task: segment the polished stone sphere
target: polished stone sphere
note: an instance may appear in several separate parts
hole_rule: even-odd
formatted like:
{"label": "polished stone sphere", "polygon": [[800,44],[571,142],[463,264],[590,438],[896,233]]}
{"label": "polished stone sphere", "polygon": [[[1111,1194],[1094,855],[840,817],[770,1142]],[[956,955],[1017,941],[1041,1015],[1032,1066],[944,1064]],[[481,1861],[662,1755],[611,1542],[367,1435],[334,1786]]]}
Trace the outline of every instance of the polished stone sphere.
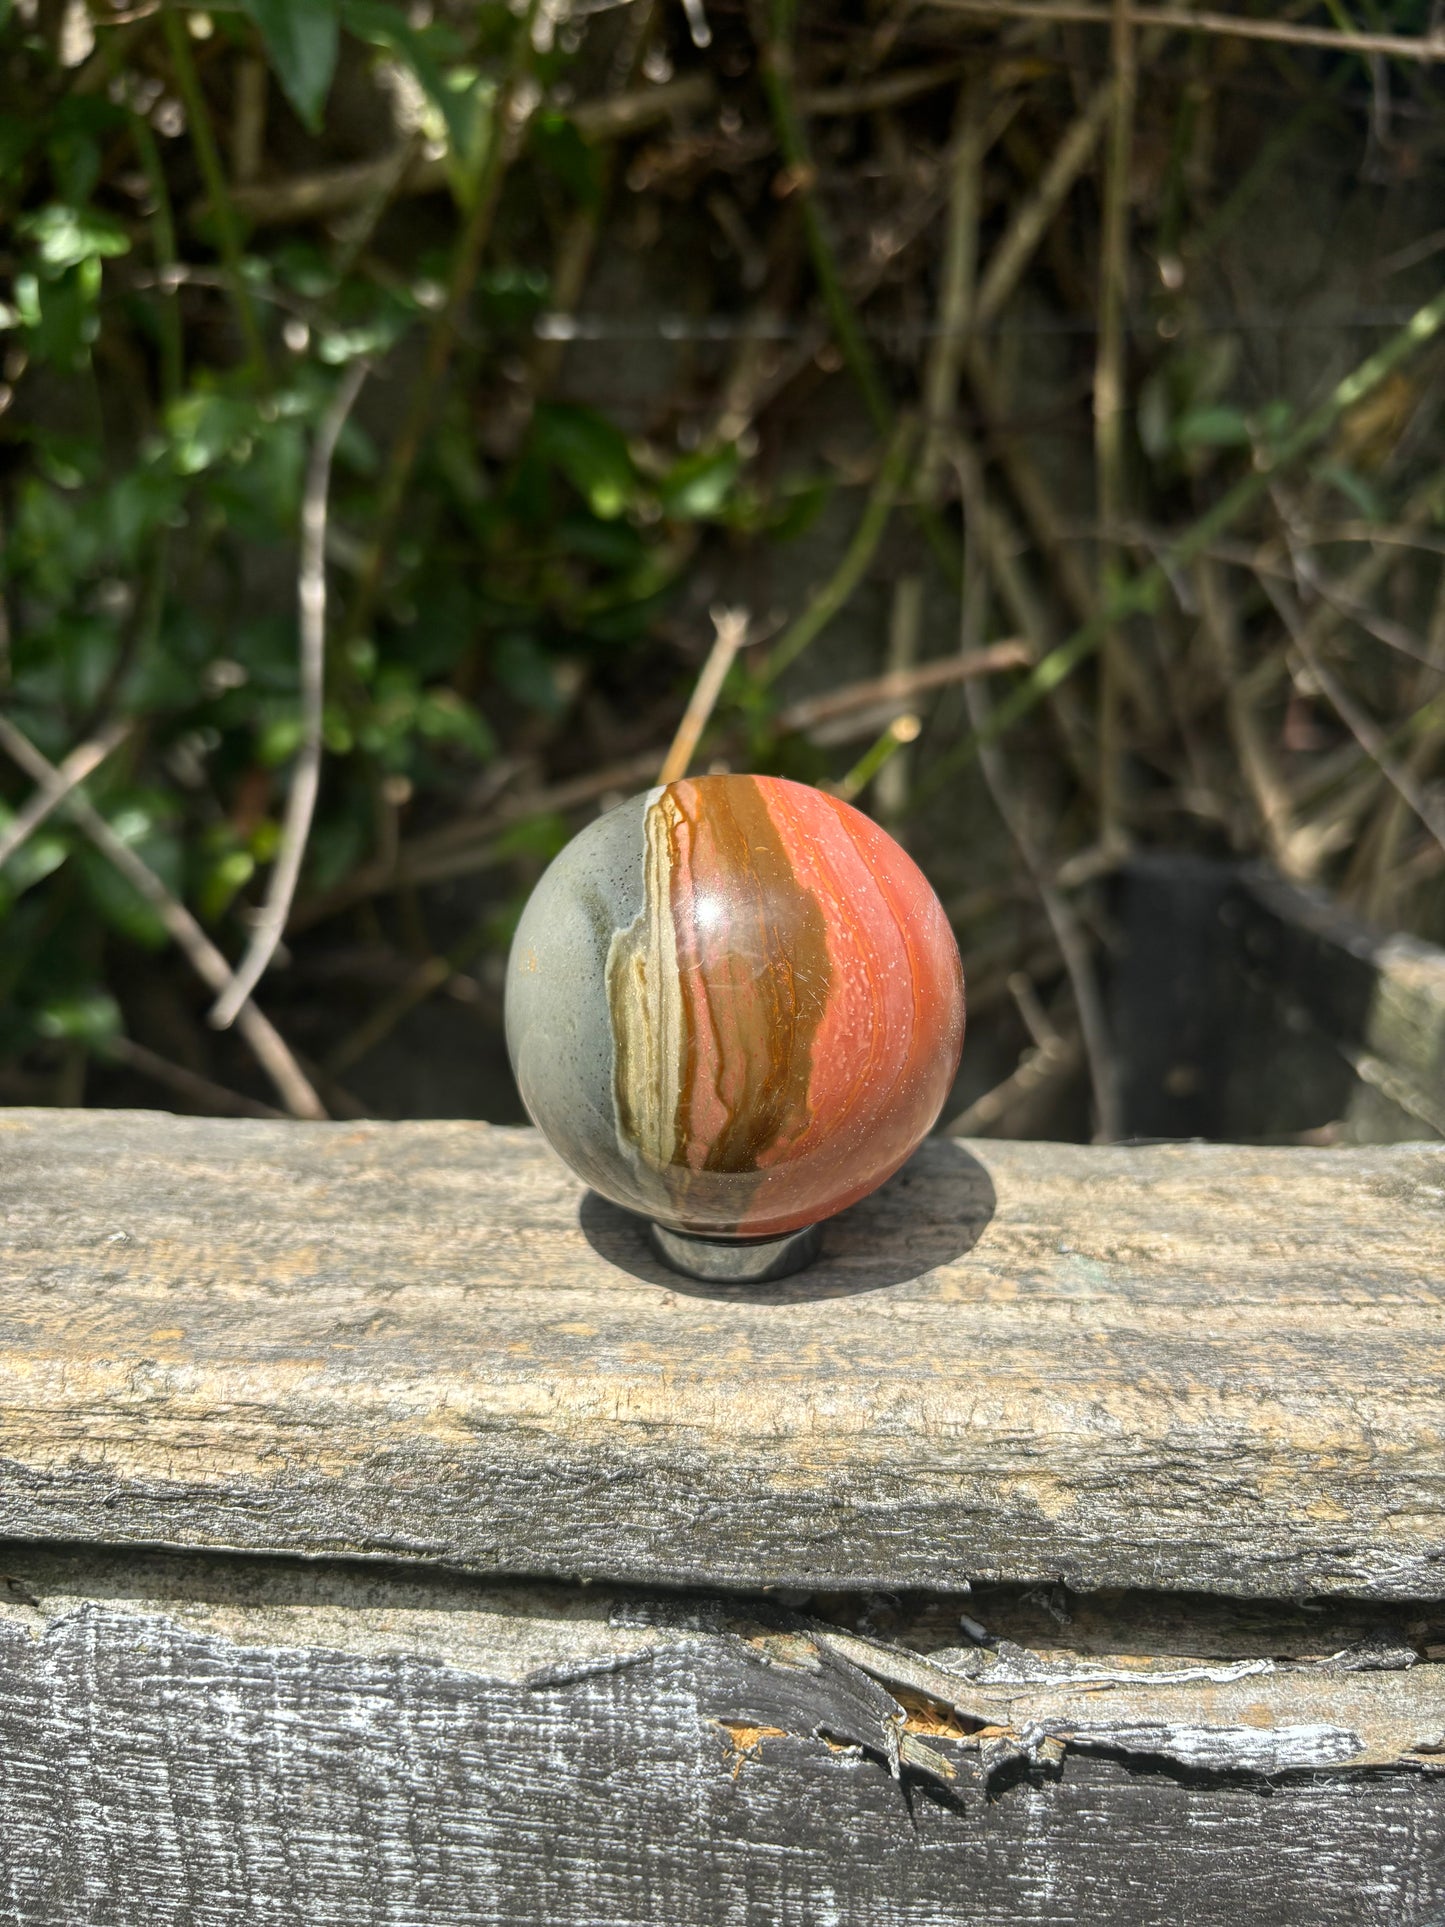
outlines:
{"label": "polished stone sphere", "polygon": [[865,1196],[899,1167],[933,1125],[953,1081],[964,1036],[964,987],[957,947],[939,900],[907,853],[868,817],[824,792],[780,778],[714,774],[675,782],[633,798],[583,829],[546,870],[522,915],[508,965],[505,1031],[525,1107],[562,1158],[598,1193],[671,1229],[715,1238],[772,1237],[815,1223]]}

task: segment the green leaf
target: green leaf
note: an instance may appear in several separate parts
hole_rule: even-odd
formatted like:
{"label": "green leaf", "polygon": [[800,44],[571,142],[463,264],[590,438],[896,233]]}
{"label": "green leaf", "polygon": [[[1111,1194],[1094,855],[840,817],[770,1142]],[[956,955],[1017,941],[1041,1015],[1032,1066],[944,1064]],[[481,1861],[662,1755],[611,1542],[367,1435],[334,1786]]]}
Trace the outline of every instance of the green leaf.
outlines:
{"label": "green leaf", "polygon": [[795,539],[806,532],[818,519],[834,493],[834,484],[829,478],[815,478],[794,486],[787,491],[781,504],[767,526],[772,537],[780,542]]}
{"label": "green leaf", "polygon": [[451,84],[435,55],[456,52],[456,38],[443,27],[413,29],[394,0],[340,0],[342,19],[348,30],[367,43],[385,50],[403,63],[409,70],[445,126],[450,147],[458,156],[470,152],[476,138],[475,89],[470,96]]}
{"label": "green leaf", "polygon": [[77,207],[87,203],[99,180],[105,146],[112,136],[125,127],[129,117],[125,109],[108,100],[90,95],[69,95],[58,104],[45,129],[47,151],[59,198]]}
{"label": "green leaf", "polygon": [[602,189],[597,151],[585,141],[572,120],[557,112],[544,112],[534,117],[529,130],[529,137],[533,152],[544,169],[555,177],[584,211],[594,211],[600,206]]}
{"label": "green leaf", "polygon": [[627,443],[620,431],[600,414],[580,406],[554,404],[537,408],[532,436],[537,451],[572,482],[598,517],[608,521],[621,516],[636,496],[637,477]]}
{"label": "green leaf", "polygon": [[1211,404],[1187,410],[1177,421],[1174,428],[1174,438],[1179,448],[1222,447],[1248,446],[1252,439],[1250,422],[1242,409],[1224,404]]}
{"label": "green leaf", "polygon": [[292,712],[275,716],[266,723],[261,732],[256,747],[257,760],[266,768],[276,767],[286,762],[298,752],[304,737],[303,725],[299,713]]}
{"label": "green leaf", "polygon": [[644,565],[648,552],[647,545],[639,531],[627,522],[601,521],[580,512],[551,519],[551,525],[557,546],[568,556],[589,562],[613,574],[626,573]]}
{"label": "green leaf", "polygon": [[556,812],[543,812],[523,818],[504,829],[496,839],[495,847],[499,854],[506,856],[529,856],[549,861],[558,854],[571,838],[572,832],[566,818]]}
{"label": "green leaf", "polygon": [[34,1027],[41,1036],[52,1039],[78,1040],[93,1047],[103,1046],[120,1033],[122,1028],[120,1010],[114,998],[102,991],[85,995],[55,998],[37,1013]]}
{"label": "green leaf", "polygon": [[[70,853],[70,844],[65,835],[46,826],[31,835],[9,859],[3,868],[3,879],[13,897],[17,897],[60,868]],[[0,808],[0,829],[13,820],[10,811]]]}
{"label": "green leaf", "polygon": [[[133,941],[151,950],[159,950],[165,947],[169,937],[164,924],[154,909],[110,863],[101,853],[86,845],[77,848],[73,859],[81,874],[93,906],[110,925]],[[168,841],[164,848],[152,839],[146,843],[141,852],[154,869],[158,854],[163,854],[170,869],[178,869],[179,846]]]}
{"label": "green leaf", "polygon": [[230,905],[237,893],[255,874],[256,859],[248,849],[230,849],[208,863],[202,873],[197,892],[197,906],[203,919],[209,922],[215,922]]}
{"label": "green leaf", "polygon": [[17,232],[35,246],[39,262],[55,276],[89,261],[124,255],[130,251],[131,239],[118,221],[92,208],[80,208],[57,202],[36,211],[17,222]]}
{"label": "green leaf", "polygon": [[659,482],[659,495],[664,512],[675,519],[690,520],[706,519],[718,515],[726,502],[740,469],[740,457],[734,444],[725,444],[717,448],[702,450],[679,460]]}
{"label": "green leaf", "polygon": [[172,461],[181,475],[196,475],[241,449],[257,428],[257,415],[254,401],[211,390],[202,390],[181,397],[167,410],[166,427],[171,440]]}
{"label": "green leaf", "polygon": [[533,636],[522,633],[512,633],[499,638],[492,652],[492,671],[507,693],[526,708],[553,717],[560,715],[565,706],[551,661]]}
{"label": "green leaf", "polygon": [[337,0],[241,0],[260,32],[272,67],[293,108],[311,132],[318,132],[337,61],[339,25]]}
{"label": "green leaf", "polygon": [[1330,483],[1353,504],[1365,520],[1376,523],[1383,523],[1388,519],[1386,506],[1379,492],[1360,474],[1343,463],[1327,462],[1315,470],[1316,479]]}
{"label": "green leaf", "polygon": [[470,704],[450,689],[424,691],[417,704],[416,727],[421,737],[459,743],[482,761],[490,761],[498,753],[495,735],[484,717]]}

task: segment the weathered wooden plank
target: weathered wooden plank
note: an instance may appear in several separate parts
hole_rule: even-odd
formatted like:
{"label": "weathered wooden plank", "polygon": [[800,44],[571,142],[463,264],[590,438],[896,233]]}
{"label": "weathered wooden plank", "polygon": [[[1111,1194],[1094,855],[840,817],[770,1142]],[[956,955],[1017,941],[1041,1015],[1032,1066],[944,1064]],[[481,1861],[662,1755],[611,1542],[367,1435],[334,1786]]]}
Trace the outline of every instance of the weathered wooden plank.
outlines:
{"label": "weathered wooden plank", "polygon": [[[0,1914],[18,1927],[401,1927],[901,1927],[1064,1927],[1081,1920],[1202,1927],[1433,1927],[1445,1898],[1445,1778],[1429,1749],[1445,1715],[1444,1665],[1365,1673],[1317,1657],[1262,1661],[1231,1685],[1193,1659],[1194,1682],[1139,1678],[1061,1685],[1068,1670],[1137,1671],[1150,1661],[983,1649],[960,1694],[996,1693],[996,1720],[965,1734],[888,1680],[939,1660],[734,1601],[457,1582],[235,1561],[68,1559],[8,1546],[0,1608]],[[1327,1772],[1299,1769],[1321,1753],[1319,1704],[1331,1733],[1352,1722],[1398,1750],[1331,1757]],[[986,1785],[978,1759],[1004,1733],[1018,1742],[1018,1762]],[[906,1748],[897,1778],[888,1771],[888,1721]],[[924,1773],[906,1763],[911,1740],[934,1762]]]}
{"label": "weathered wooden plank", "polygon": [[1187,1588],[1276,1597],[1336,1591],[1384,1598],[1445,1595],[1445,1151],[1416,1145],[1347,1151],[930,1143],[892,1185],[831,1227],[825,1260],[799,1279],[744,1295],[692,1286],[657,1267],[634,1224],[583,1193],[532,1133],[458,1124],[299,1126],[119,1114],[0,1113],[0,1531],[22,1537],[410,1557],[481,1570],[720,1585],[946,1587],[991,1578]]}

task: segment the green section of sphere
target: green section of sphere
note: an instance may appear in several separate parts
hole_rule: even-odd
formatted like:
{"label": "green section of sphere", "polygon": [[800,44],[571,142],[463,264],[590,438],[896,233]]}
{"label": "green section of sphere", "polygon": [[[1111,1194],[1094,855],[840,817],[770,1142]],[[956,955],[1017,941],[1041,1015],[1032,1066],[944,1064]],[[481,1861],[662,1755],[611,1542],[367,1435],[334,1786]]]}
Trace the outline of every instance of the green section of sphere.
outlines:
{"label": "green section of sphere", "polygon": [[645,796],[635,797],[592,823],[574,838],[545,871],[525,909],[510,952],[505,999],[506,1038],[514,1074],[527,1112],[559,1154],[595,1191],[629,1208],[655,1215],[665,1201],[652,1195],[618,1141],[614,1095],[614,1053],[606,981],[608,950],[615,933],[631,926],[643,908]]}

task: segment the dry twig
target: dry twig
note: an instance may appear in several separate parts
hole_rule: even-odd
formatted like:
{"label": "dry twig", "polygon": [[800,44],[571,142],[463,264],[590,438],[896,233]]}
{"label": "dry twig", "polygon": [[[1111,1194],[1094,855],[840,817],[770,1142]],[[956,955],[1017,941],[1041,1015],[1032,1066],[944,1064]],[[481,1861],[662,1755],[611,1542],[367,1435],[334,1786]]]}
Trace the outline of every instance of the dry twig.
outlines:
{"label": "dry twig", "polygon": [[[446,154],[433,157],[415,154],[405,145],[377,158],[234,188],[230,197],[235,209],[257,227],[300,224],[341,213],[390,191],[409,197],[449,191],[452,183],[451,162]],[[576,105],[568,115],[585,140],[599,142],[628,137],[684,113],[703,110],[715,100],[715,86],[711,74],[701,72]],[[190,209],[193,220],[208,210],[204,200]]]}
{"label": "dry twig", "polygon": [[911,669],[849,684],[838,690],[797,702],[779,712],[774,722],[779,731],[806,734],[854,712],[892,705],[905,707],[923,694],[967,679],[1029,667],[1033,657],[1027,644],[1017,639],[1008,639],[986,646],[932,659]]}
{"label": "dry twig", "polygon": [[1013,1073],[977,1098],[943,1127],[943,1134],[954,1138],[990,1135],[1005,1119],[1009,1111],[1046,1088],[1051,1083],[1072,1076],[1083,1060],[1082,1050],[1078,1036],[1060,1036],[1026,1050]]}
{"label": "dry twig", "polygon": [[[81,829],[153,911],[201,977],[217,993],[230,981],[230,966],[187,909],[154,872],[89,804],[72,792],[66,806]],[[319,1119],[327,1116],[323,1105],[283,1039],[257,1007],[248,1001],[239,1012],[238,1027],[277,1089],[287,1112],[296,1117]],[[0,746],[39,784],[54,784],[60,774],[15,724],[0,711]]]}
{"label": "dry twig", "polygon": [[1239,643],[1234,610],[1219,580],[1218,571],[1210,559],[1201,557],[1194,570],[1204,628],[1214,657],[1230,730],[1242,774],[1256,807],[1265,842],[1273,860],[1285,874],[1303,879],[1309,869],[1294,833],[1290,794],[1271,753],[1253,705],[1240,680]]}
{"label": "dry twig", "polygon": [[[1112,90],[1108,149],[1105,168],[1099,299],[1099,326],[1094,383],[1095,476],[1098,513],[1106,528],[1115,525],[1124,514],[1125,313],[1128,281],[1128,188],[1133,143],[1136,75],[1134,33],[1127,0],[1112,0]],[[1123,626],[1111,625],[1102,636],[1098,706],[1100,842],[1108,850],[1123,839],[1122,745],[1119,731],[1123,660],[1128,644]],[[1106,606],[1123,572],[1123,557],[1107,542],[1099,551],[1100,598]]]}
{"label": "dry twig", "polygon": [[[1038,664],[1032,673],[989,718],[988,730],[994,739],[1017,723],[1096,651],[1108,629],[1128,615],[1149,613],[1180,573],[1267,494],[1275,477],[1323,440],[1344,413],[1373,392],[1445,326],[1444,291],[1420,309],[1390,340],[1343,379],[1284,437],[1264,466],[1255,466],[1163,550],[1154,564],[1129,580],[1101,610]],[[980,743],[976,736],[936,763],[927,784],[929,794],[978,754]]]}
{"label": "dry twig", "polygon": [[[1110,1142],[1119,1137],[1121,1118],[1117,1081],[1102,1000],[1098,991],[1091,956],[1073,909],[1050,875],[1013,791],[1003,759],[989,728],[989,700],[983,683],[970,681],[964,685],[974,737],[979,744],[980,771],[997,810],[1028,871],[1064,961],[1077,1012],[1093,1091],[1097,1141]],[[965,560],[961,647],[970,653],[986,614],[988,592],[987,577],[977,541],[970,532],[975,508],[969,497],[970,481],[966,470],[960,468],[960,488],[965,491]]]}
{"label": "dry twig", "polygon": [[[1126,8],[1127,19],[1135,29],[1166,28],[1301,47],[1319,47],[1335,51],[1382,55],[1419,62],[1445,61],[1445,32],[1438,30],[1419,36],[1341,30],[1245,15],[1158,5]],[[1109,28],[1113,22],[1112,9],[1083,0],[926,0],[930,8],[994,19],[1074,23]]]}
{"label": "dry twig", "polygon": [[1270,596],[1290,632],[1293,646],[1310,679],[1387,781],[1440,845],[1445,850],[1445,810],[1423,790],[1408,769],[1394,761],[1386,733],[1357,703],[1309,641],[1304,620],[1278,586],[1268,585]]}
{"label": "dry twig", "polygon": [[[1367,840],[1374,854],[1373,873],[1366,898],[1366,913],[1379,921],[1386,917],[1397,896],[1397,854],[1409,807],[1397,789],[1388,797],[1375,834]],[[1445,570],[1441,573],[1428,634],[1427,661],[1416,676],[1413,694],[1417,714],[1424,710],[1435,690],[1435,674],[1445,667]],[[1441,730],[1425,728],[1408,750],[1404,769],[1413,781],[1421,782],[1440,750]]]}
{"label": "dry twig", "polygon": [[747,610],[717,607],[710,612],[715,631],[715,639],[668,752],[663,760],[656,779],[659,786],[680,780],[686,774],[702,734],[712,714],[734,660],[747,641],[750,619]]}
{"label": "dry twig", "polygon": [[915,713],[907,712],[892,719],[871,746],[831,789],[844,802],[854,802],[874,780],[885,772],[905,748],[917,740],[922,728],[921,719]]}
{"label": "dry twig", "polygon": [[150,1079],[199,1109],[201,1114],[276,1119],[285,1118],[285,1112],[242,1095],[122,1035],[108,1040],[101,1049],[104,1057]]}
{"label": "dry twig", "polygon": [[974,311],[974,326],[982,331],[994,323],[1013,294],[1048,229],[1071,190],[1088,165],[1109,116],[1114,90],[1112,79],[1098,85],[1086,105],[1063,135],[1034,191],[1017,206],[980,279]]}
{"label": "dry twig", "polygon": [[282,938],[301,871],[319,789],[322,748],[326,631],[326,544],[331,472],[337,443],[368,372],[367,364],[359,359],[348,368],[319,427],[311,455],[302,500],[298,603],[300,654],[301,742],[295,761],[279,847],[268,890],[245,953],[210,1014],[216,1028],[228,1028],[266,970]]}
{"label": "dry twig", "polygon": [[0,869],[4,866],[48,817],[128,736],[132,725],[127,719],[108,724],[89,741],[72,750],[53,771],[52,778],[41,782],[30,800],[0,832]]}

